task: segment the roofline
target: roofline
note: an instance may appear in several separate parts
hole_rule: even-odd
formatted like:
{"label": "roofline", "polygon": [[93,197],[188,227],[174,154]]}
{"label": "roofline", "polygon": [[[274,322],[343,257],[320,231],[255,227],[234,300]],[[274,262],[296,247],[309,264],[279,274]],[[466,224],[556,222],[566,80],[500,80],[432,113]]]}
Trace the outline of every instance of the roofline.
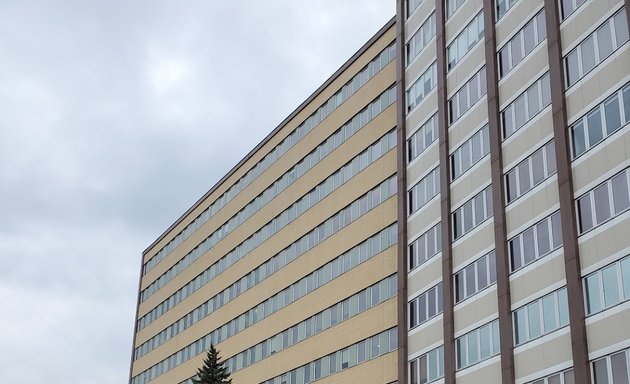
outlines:
{"label": "roofline", "polygon": [[254,148],[229,171],[207,192],[200,198],[141,253],[143,257],[162,240],[191,213],[197,208],[246,162],[278,133],[282,129],[301,112],[334,81],[346,70],[395,24],[397,18],[394,16],[352,56],[303,102]]}

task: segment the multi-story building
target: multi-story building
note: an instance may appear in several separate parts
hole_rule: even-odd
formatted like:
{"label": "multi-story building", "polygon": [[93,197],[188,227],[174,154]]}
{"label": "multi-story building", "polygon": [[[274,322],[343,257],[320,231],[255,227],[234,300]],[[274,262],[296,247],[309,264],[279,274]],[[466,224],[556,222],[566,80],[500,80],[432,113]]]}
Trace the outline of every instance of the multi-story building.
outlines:
{"label": "multi-story building", "polygon": [[143,253],[130,384],[189,383],[211,343],[221,351],[235,384],[373,383],[630,383],[630,57],[628,0],[397,0],[397,15]]}
{"label": "multi-story building", "polygon": [[130,383],[188,383],[201,365],[210,344],[216,345],[230,370],[233,383],[348,382],[369,382],[388,383],[397,381],[397,193],[396,66],[395,23],[393,19],[364,46],[144,252]]}
{"label": "multi-story building", "polygon": [[399,381],[416,384],[437,381],[465,383],[628,383],[630,335],[630,198],[630,129],[630,52],[628,41],[628,1],[619,0],[411,0],[398,2],[398,42],[405,50],[399,62],[406,103],[400,103],[399,127],[407,137],[399,172],[406,172],[406,213],[407,255],[406,318],[400,318],[400,331],[406,324],[408,338],[399,362],[407,365]]}

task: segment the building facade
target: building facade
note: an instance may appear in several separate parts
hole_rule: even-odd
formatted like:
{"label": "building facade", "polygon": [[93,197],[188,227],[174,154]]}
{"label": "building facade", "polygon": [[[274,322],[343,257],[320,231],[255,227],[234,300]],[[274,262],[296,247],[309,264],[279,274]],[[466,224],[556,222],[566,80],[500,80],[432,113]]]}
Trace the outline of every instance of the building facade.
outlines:
{"label": "building facade", "polygon": [[411,0],[398,2],[398,40],[405,52],[399,61],[405,101],[399,105],[400,127],[407,137],[399,171],[406,172],[406,231],[407,313],[400,320],[409,333],[399,360],[401,381],[411,383],[627,383],[630,340],[630,245],[629,180],[630,150],[630,60],[627,1],[586,0]]}
{"label": "building facade", "polygon": [[630,383],[630,57],[628,0],[397,0],[397,15],[143,253],[129,383],[190,383],[210,344],[216,345],[229,368],[234,384],[388,383]]}
{"label": "building facade", "polygon": [[144,252],[130,382],[134,384],[155,383],[190,383],[211,343],[216,345],[230,370],[233,383],[350,382],[356,380],[388,383],[397,381],[397,227],[396,32],[393,18],[387,25]]}

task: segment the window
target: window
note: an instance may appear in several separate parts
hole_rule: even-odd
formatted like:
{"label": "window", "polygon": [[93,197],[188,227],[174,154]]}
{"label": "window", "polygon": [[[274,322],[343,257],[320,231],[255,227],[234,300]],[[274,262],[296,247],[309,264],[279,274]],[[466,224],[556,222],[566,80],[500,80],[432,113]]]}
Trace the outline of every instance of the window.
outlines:
{"label": "window", "polygon": [[496,281],[496,266],[495,251],[491,252],[481,257],[458,272],[454,274],[455,294],[455,302],[459,303],[466,299],[483,290],[487,287],[493,285]]}
{"label": "window", "polygon": [[408,66],[422,51],[427,45],[430,40],[435,36],[436,32],[436,28],[435,13],[432,13],[421,26],[414,34],[409,41],[406,46],[406,62]]}
{"label": "window", "polygon": [[421,127],[417,129],[407,141],[408,153],[408,164],[415,159],[435,141],[438,137],[439,132],[437,126],[437,115],[434,115],[427,120]]}
{"label": "window", "polygon": [[452,153],[451,157],[451,179],[454,180],[456,179],[477,163],[490,152],[489,135],[489,130],[488,125],[486,125],[482,128]]}
{"label": "window", "polygon": [[552,175],[556,173],[556,165],[554,141],[553,139],[539,149],[508,172],[505,177],[506,192],[507,204],[512,202],[529,191]]}
{"label": "window", "polygon": [[452,70],[455,66],[476,44],[479,41],[483,38],[484,34],[483,12],[479,12],[473,19],[453,41],[449,45],[447,48],[447,61],[448,71]]}
{"label": "window", "polygon": [[503,17],[507,12],[518,0],[497,0],[495,1],[495,5],[496,17],[497,21]]}
{"label": "window", "polygon": [[[291,378],[291,384],[302,384],[309,383],[336,373],[341,370],[347,369],[357,365],[364,361],[370,360],[393,351],[397,349],[397,328],[392,328],[372,337],[361,341],[348,347],[330,354],[268,380],[263,384],[281,384]],[[363,360],[358,359],[359,355],[363,357]]]}
{"label": "window", "polygon": [[458,90],[448,102],[449,112],[449,124],[454,123],[480,99],[486,94],[486,78],[485,65],[466,83]]}
{"label": "window", "polygon": [[409,303],[409,329],[412,329],[436,316],[442,312],[442,284],[440,283],[413,299]]}
{"label": "window", "polygon": [[492,195],[491,186],[489,186],[483,190],[452,213],[453,217],[453,234],[454,240],[456,240],[472,230],[474,228],[493,215],[492,206]]}
{"label": "window", "polygon": [[516,346],[523,344],[541,336],[552,332],[569,324],[567,291],[566,288],[562,288],[515,310],[513,314],[514,341]]}
{"label": "window", "polygon": [[546,38],[545,17],[544,10],[541,10],[499,50],[498,54],[499,78],[504,76],[527,56],[540,42]]}
{"label": "window", "polygon": [[410,271],[421,265],[441,251],[441,223],[438,223],[426,232],[409,244],[409,269]]}
{"label": "window", "polygon": [[579,229],[580,235],[595,227],[624,212],[630,207],[630,186],[628,183],[628,168],[583,195],[577,199],[577,209]]}
{"label": "window", "polygon": [[[307,169],[306,164],[313,165],[328,153],[326,148],[332,148],[332,142],[340,135],[345,133],[347,139],[362,126],[353,124],[363,115],[368,121],[375,117],[370,106],[383,104],[390,105],[395,101],[395,88],[391,87],[372,102],[310,153],[303,158],[300,162],[257,197],[250,201],[245,208],[235,215],[165,272],[156,280],[143,290],[140,296],[145,300],[214,246],[221,239],[264,205],[281,192],[279,185],[289,185],[281,181],[288,179],[292,172],[297,172],[299,178]],[[281,227],[287,224],[288,210],[299,210],[298,216],[326,195],[318,193],[324,184],[320,183],[316,190],[312,190],[298,202],[268,223],[255,234],[225,255],[202,274],[197,276],[195,281],[190,282],[180,290],[177,297],[171,297],[152,310],[141,319],[139,327],[144,328],[159,316],[173,307],[241,258],[256,246],[278,231]],[[384,149],[379,156],[395,146],[395,130],[392,130],[371,146],[370,150],[379,145]],[[360,158],[356,157],[344,167],[352,166],[353,173],[349,172],[350,177],[363,170],[360,161],[370,157],[367,149]],[[354,127],[354,132],[349,132],[350,127]],[[376,162],[378,156],[371,159]]]}
{"label": "window", "polygon": [[450,18],[455,12],[466,0],[443,0],[445,1],[446,9],[446,19]]}
{"label": "window", "polygon": [[629,370],[630,362],[629,358],[630,350],[626,349],[612,354],[596,360],[591,363],[593,380],[593,384],[607,384],[612,383],[616,384],[620,383],[622,384],[630,382]]}
{"label": "window", "polygon": [[624,7],[613,16],[604,22],[599,28],[586,38],[564,58],[565,63],[566,81],[567,89],[572,86],[622,45],[629,40],[627,20]]}
{"label": "window", "polygon": [[584,277],[584,289],[587,315],[591,315],[602,311],[623,302],[630,300],[630,256],[625,258],[596,271]]}
{"label": "window", "polygon": [[456,362],[458,370],[471,366],[477,363],[499,354],[499,330],[498,319],[494,321],[461,336],[456,339]]}
{"label": "window", "polygon": [[443,346],[440,346],[414,359],[409,362],[409,376],[412,384],[426,384],[438,380],[444,376],[444,355]]}
{"label": "window", "polygon": [[519,129],[545,108],[551,103],[550,86],[549,74],[546,73],[527,89],[524,93],[520,95],[509,105],[501,112],[501,122],[503,134],[503,138],[506,139]]}
{"label": "window", "polygon": [[516,236],[508,241],[508,246],[511,268],[512,273],[535,261],[545,256],[556,249],[563,245],[561,227],[560,212],[557,211]]}
{"label": "window", "polygon": [[439,193],[440,189],[439,171],[439,167],[437,167],[431,171],[408,191],[409,209],[409,215],[413,214],[431,200],[435,196]]}
{"label": "window", "polygon": [[[299,141],[325,117],[346,100],[396,56],[395,42],[382,51],[352,79],[345,84],[341,89],[311,115],[297,128],[250,170],[207,208],[143,265],[142,272],[143,276],[147,273],[206,222],[241,191]],[[142,295],[140,300],[146,300],[147,296]],[[333,104],[333,108],[328,107]]]}
{"label": "window", "polygon": [[416,81],[406,92],[407,106],[407,113],[411,112],[415,107],[421,103],[428,94],[437,84],[437,67],[435,61]]}
{"label": "window", "polygon": [[573,368],[570,369],[544,377],[528,383],[529,384],[575,384]]}
{"label": "window", "polygon": [[573,159],[578,157],[608,137],[616,132],[630,121],[630,92],[630,84],[628,84],[622,89],[620,89],[602,103],[591,110],[585,115],[572,124],[569,129],[571,141],[571,146]]}
{"label": "window", "polygon": [[561,21],[565,20],[568,16],[572,14],[576,9],[586,2],[586,0],[560,0],[561,17]]}
{"label": "window", "polygon": [[422,2],[424,0],[408,0],[407,3],[407,18],[409,18],[414,12],[417,8]]}

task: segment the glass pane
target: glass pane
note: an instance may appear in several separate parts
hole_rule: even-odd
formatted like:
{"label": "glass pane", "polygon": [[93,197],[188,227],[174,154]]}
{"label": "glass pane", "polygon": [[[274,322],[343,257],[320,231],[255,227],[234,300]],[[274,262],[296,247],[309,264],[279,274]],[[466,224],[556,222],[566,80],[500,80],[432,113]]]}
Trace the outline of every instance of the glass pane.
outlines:
{"label": "glass pane", "polygon": [[437,309],[435,296],[436,288],[432,288],[426,295],[426,298],[428,306],[428,318],[431,318],[437,314]]}
{"label": "glass pane", "polygon": [[613,50],[613,44],[612,27],[610,22],[606,22],[597,32],[598,43],[598,47],[600,60],[605,59]]}
{"label": "glass pane", "polygon": [[615,264],[602,270],[602,276],[604,292],[604,299],[605,307],[609,307],[616,304],[620,301],[619,288],[619,284],[617,272],[617,265]]}
{"label": "glass pane", "polygon": [[417,318],[416,314],[417,304],[415,300],[414,300],[409,303],[409,325],[411,329],[417,325]]}
{"label": "glass pane", "polygon": [[578,200],[578,211],[580,227],[580,232],[583,233],[589,230],[593,227],[593,223],[592,210],[590,199],[590,194],[587,194]]}
{"label": "glass pane", "polygon": [[541,108],[540,101],[538,94],[538,87],[535,87],[527,91],[528,106],[529,116],[533,116],[539,112]]}
{"label": "glass pane", "polygon": [[467,142],[461,147],[461,157],[462,171],[464,171],[470,168],[471,164],[471,157],[470,144],[471,143]]}
{"label": "glass pane", "polygon": [[481,195],[477,195],[474,199],[475,211],[475,222],[477,226],[480,223],[484,220],[486,216],[485,215],[486,213],[484,209],[484,201],[482,193]]}
{"label": "glass pane", "polygon": [[488,358],[491,354],[491,343],[490,330],[490,326],[484,326],[479,330],[480,338],[480,360]]}
{"label": "glass pane", "polygon": [[544,331],[544,333],[549,333],[557,328],[555,299],[554,295],[549,295],[544,297],[542,301],[543,307]]}
{"label": "glass pane", "polygon": [[523,308],[514,312],[515,332],[515,342],[517,346],[527,341],[527,326],[526,322],[525,309]]}
{"label": "glass pane", "polygon": [[488,286],[487,269],[487,261],[488,259],[486,256],[476,263],[477,270],[478,284],[478,290],[480,290]]}
{"label": "glass pane", "polygon": [[623,97],[624,103],[623,101],[624,107],[625,121],[626,123],[630,121],[630,86],[627,86],[623,91]]}
{"label": "glass pane", "polygon": [[564,380],[565,378],[564,384],[575,384],[574,372],[572,368],[571,370],[565,372],[564,375]]}
{"label": "glass pane", "polygon": [[516,123],[515,126],[517,130],[526,123],[527,119],[526,111],[525,106],[525,95],[521,95],[515,100],[514,105]]}
{"label": "glass pane", "polygon": [[592,314],[600,311],[602,306],[599,289],[600,285],[600,280],[599,275],[600,274],[596,273],[592,275],[587,277],[585,281],[585,285],[587,302],[587,313]]}
{"label": "glass pane", "polygon": [[587,39],[582,42],[581,46],[582,60],[583,72],[584,74],[588,73],[592,69],[593,69],[596,64],[596,56],[594,44],[594,36],[590,35]]}
{"label": "glass pane", "polygon": [[479,361],[478,348],[478,332],[472,332],[472,333],[468,335],[468,348],[469,360],[469,364],[472,364],[478,361]]}
{"label": "glass pane", "polygon": [[608,384],[608,380],[607,363],[605,358],[598,360],[593,363],[593,375],[595,379],[595,384]]}
{"label": "glass pane", "polygon": [[481,139],[481,133],[479,133],[474,136],[473,135],[471,146],[472,144],[472,164],[474,164],[480,160],[482,156]]}
{"label": "glass pane", "polygon": [[546,36],[546,26],[545,21],[546,23],[544,12],[540,12],[536,17],[538,30],[538,41],[539,41],[543,40]]}
{"label": "glass pane", "polygon": [[561,374],[555,374],[557,375],[553,375],[549,377],[548,376],[547,384],[561,384],[560,375]]}
{"label": "glass pane", "polygon": [[625,258],[621,263],[622,277],[623,283],[624,297],[626,300],[630,299],[630,258]]}
{"label": "glass pane", "polygon": [[624,351],[611,356],[612,380],[613,384],[628,384],[628,369],[626,357],[626,352]]}
{"label": "glass pane", "polygon": [[536,232],[538,244],[538,254],[541,256],[546,254],[550,251],[551,247],[550,236],[549,223],[546,219],[540,223],[536,225]]}
{"label": "glass pane", "polygon": [[[513,120],[513,110],[511,107],[507,107],[502,114],[503,134],[505,139],[506,138],[512,134],[515,130]],[[630,101],[630,94],[628,98]]]}
{"label": "glass pane", "polygon": [[558,303],[559,321],[559,326],[561,327],[567,325],[569,322],[569,316],[568,299],[567,292],[566,288],[565,288],[558,291],[557,296]]}
{"label": "glass pane", "polygon": [[498,59],[499,63],[500,75],[501,77],[508,73],[510,66],[509,68],[508,46],[505,47],[499,51]]}
{"label": "glass pane", "polygon": [[514,200],[518,197],[517,180],[516,175],[516,170],[512,170],[507,174],[506,185],[507,192],[508,198],[508,203],[513,201]]}
{"label": "glass pane", "polygon": [[551,103],[551,101],[550,78],[548,72],[541,80],[542,90],[542,105],[545,107]]}
{"label": "glass pane", "polygon": [[467,361],[466,344],[466,337],[462,337],[458,339],[457,340],[457,366],[458,368],[462,368],[468,365]]}
{"label": "glass pane", "polygon": [[500,339],[499,332],[499,325],[498,320],[496,320],[491,323],[492,328],[492,337],[493,355],[501,353],[500,352],[499,343]]}
{"label": "glass pane", "polygon": [[574,84],[579,80],[580,76],[579,71],[578,58],[577,49],[575,49],[567,56],[566,61],[566,72],[568,88]]}
{"label": "glass pane", "polygon": [[603,222],[611,217],[611,209],[610,204],[608,186],[606,182],[595,189],[593,194],[594,198],[595,211],[596,223],[599,224]]}
{"label": "glass pane", "polygon": [[569,15],[573,12],[573,0],[563,0],[561,1],[562,9],[562,19],[566,18]]}
{"label": "glass pane", "polygon": [[473,226],[473,206],[472,201],[470,201],[463,205],[464,226],[464,233],[465,233],[471,230]]}
{"label": "glass pane", "polygon": [[584,126],[583,122],[581,120],[573,125],[571,129],[571,141],[573,149],[573,158],[577,157],[586,151],[586,143],[585,139]]}
{"label": "glass pane", "polygon": [[598,106],[594,111],[590,112],[587,117],[589,142],[589,147],[592,147],[603,139],[603,132],[602,128],[600,108]]}
{"label": "glass pane", "polygon": [[609,136],[616,131],[621,127],[621,120],[619,102],[618,97],[616,94],[614,97],[606,101],[604,108],[605,113],[606,129]]}
{"label": "glass pane", "polygon": [[555,147],[555,143],[552,139],[545,147],[544,150],[546,151],[547,165],[547,175],[551,175],[555,173],[556,171],[556,160]]}
{"label": "glass pane", "polygon": [[544,172],[544,163],[543,150],[537,150],[532,156],[532,166],[533,170],[532,174],[533,180],[533,185],[536,185],[542,181],[545,177]]}
{"label": "glass pane", "polygon": [[560,214],[561,213],[557,212],[556,213],[552,215],[551,219],[552,223],[553,247],[554,249],[561,246],[563,244],[562,231],[562,227]]}
{"label": "glass pane", "polygon": [[427,382],[428,380],[427,363],[426,356],[421,356],[423,357],[420,357],[419,367],[420,377],[419,383],[422,384]]}
{"label": "glass pane", "polygon": [[523,30],[524,45],[525,51],[525,55],[532,51],[535,45],[536,36],[535,31],[534,22],[535,24],[535,18],[527,24]]}
{"label": "glass pane", "polygon": [[527,160],[518,165],[519,181],[519,186],[521,195],[525,193],[531,189],[530,174],[529,161]]}
{"label": "glass pane", "polygon": [[521,38],[520,34],[519,34],[510,42],[512,57],[512,61],[513,65],[515,65],[521,61],[523,57]]}
{"label": "glass pane", "polygon": [[461,272],[456,274],[455,277],[455,286],[456,298],[456,302],[458,302],[462,301],[465,297],[464,286],[464,282],[463,280],[464,276],[463,271]]}
{"label": "glass pane", "polygon": [[523,250],[524,266],[532,262],[536,259],[535,245],[534,242],[534,228],[530,228],[524,232],[522,236],[523,242]]}
{"label": "glass pane", "polygon": [[511,261],[512,267],[512,271],[516,271],[522,267],[521,253],[520,244],[520,238],[518,237],[509,242]]}
{"label": "glass pane", "polygon": [[495,283],[496,281],[496,259],[494,251],[492,251],[489,256],[488,263],[489,263],[490,277],[490,283]]}
{"label": "glass pane", "polygon": [[466,297],[470,296],[476,292],[474,264],[467,266],[465,270],[466,282]]}
{"label": "glass pane", "polygon": [[532,339],[537,337],[541,335],[540,307],[539,302],[536,302],[528,305],[528,311],[529,333],[529,338]]}
{"label": "glass pane", "polygon": [[612,187],[614,207],[615,213],[618,214],[626,209],[630,206],[630,199],[629,195],[627,177],[627,173],[623,172],[612,179]]}
{"label": "glass pane", "polygon": [[625,16],[623,11],[616,13],[614,20],[615,28],[617,47],[620,46],[629,39],[629,35],[627,21],[627,17]]}

